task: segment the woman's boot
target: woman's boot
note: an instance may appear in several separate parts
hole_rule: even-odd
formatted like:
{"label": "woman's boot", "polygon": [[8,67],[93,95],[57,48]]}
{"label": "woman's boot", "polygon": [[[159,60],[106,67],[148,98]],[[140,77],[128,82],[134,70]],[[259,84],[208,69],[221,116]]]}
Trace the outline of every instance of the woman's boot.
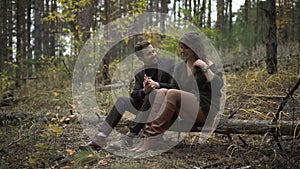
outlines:
{"label": "woman's boot", "polygon": [[134,151],[137,152],[144,152],[155,148],[155,149],[160,147],[164,145],[162,135],[168,128],[171,124],[170,124],[173,118],[178,115],[178,110],[176,106],[170,103],[167,103],[165,108],[154,121],[151,122],[146,124],[145,127],[143,134],[145,138],[143,146]]}

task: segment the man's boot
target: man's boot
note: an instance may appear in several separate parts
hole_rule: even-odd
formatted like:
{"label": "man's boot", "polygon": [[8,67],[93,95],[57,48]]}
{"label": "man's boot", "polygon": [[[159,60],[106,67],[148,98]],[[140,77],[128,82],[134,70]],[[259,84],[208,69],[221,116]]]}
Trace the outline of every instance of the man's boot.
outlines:
{"label": "man's boot", "polygon": [[109,148],[116,150],[118,150],[122,148],[129,147],[131,147],[133,144],[133,139],[137,137],[137,134],[132,132],[128,132],[127,134],[123,136],[120,140],[116,142],[111,144],[110,146],[109,144]]}
{"label": "man's boot", "polygon": [[84,150],[90,148],[94,149],[95,150],[99,150],[103,147],[105,147],[107,143],[106,142],[106,135],[104,133],[100,132],[99,133],[95,135],[94,139],[86,144],[82,145],[79,146],[79,148]]}

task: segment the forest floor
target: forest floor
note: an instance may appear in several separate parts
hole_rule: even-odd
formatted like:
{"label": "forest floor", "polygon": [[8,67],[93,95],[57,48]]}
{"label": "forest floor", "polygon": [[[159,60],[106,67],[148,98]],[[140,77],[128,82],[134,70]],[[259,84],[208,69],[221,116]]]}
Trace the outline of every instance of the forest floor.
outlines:
{"label": "forest floor", "polygon": [[[82,127],[73,112],[71,86],[63,89],[53,89],[49,91],[36,91],[10,106],[0,106],[0,169],[17,168],[109,168],[115,169],[154,168],[184,168],[193,169],[216,168],[238,168],[242,169],[255,168],[300,168],[300,147],[299,132],[292,136],[283,136],[278,138],[283,150],[280,150],[273,137],[267,133],[263,135],[232,134],[228,135],[214,134],[204,143],[197,143],[197,133],[192,133],[180,143],[168,151],[152,157],[136,159],[117,156],[105,150],[94,151],[90,150],[80,150],[79,145],[84,143],[90,139],[83,131]],[[231,119],[272,120],[283,98],[299,79],[299,63],[296,62],[294,66],[286,66],[285,62],[281,62],[277,74],[269,75],[263,68],[248,68],[238,72],[226,73],[226,104],[223,117],[226,118],[235,113]],[[281,114],[281,120],[291,120],[300,121],[300,89],[298,89],[288,101]],[[117,128],[122,132],[127,121],[123,121]],[[109,109],[105,108],[104,113]]]}

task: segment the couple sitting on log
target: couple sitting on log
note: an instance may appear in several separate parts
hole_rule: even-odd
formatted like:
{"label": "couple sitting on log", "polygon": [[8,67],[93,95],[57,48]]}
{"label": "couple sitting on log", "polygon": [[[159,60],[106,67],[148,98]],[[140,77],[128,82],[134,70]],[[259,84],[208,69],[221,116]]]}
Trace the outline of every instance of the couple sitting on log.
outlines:
{"label": "couple sitting on log", "polygon": [[[100,130],[89,143],[79,147],[84,148],[88,147],[96,149],[107,146],[107,137],[120,121],[125,111],[135,114],[134,124],[130,127],[130,131],[120,140],[110,145],[113,148],[130,147],[130,151],[139,153],[157,149],[164,144],[163,135],[178,117],[187,121],[192,124],[199,123],[205,123],[209,114],[217,114],[220,108],[221,90],[223,86],[223,82],[222,73],[218,71],[216,65],[210,60],[207,57],[204,50],[205,46],[199,33],[193,32],[189,32],[182,35],[179,40],[180,54],[184,61],[176,64],[173,60],[158,58],[155,50],[151,44],[147,41],[138,42],[135,47],[135,55],[145,64],[135,72],[135,85],[130,97],[122,97],[118,98],[105,120],[101,125]],[[142,131],[143,140],[135,144],[132,139],[138,137],[140,131]]]}

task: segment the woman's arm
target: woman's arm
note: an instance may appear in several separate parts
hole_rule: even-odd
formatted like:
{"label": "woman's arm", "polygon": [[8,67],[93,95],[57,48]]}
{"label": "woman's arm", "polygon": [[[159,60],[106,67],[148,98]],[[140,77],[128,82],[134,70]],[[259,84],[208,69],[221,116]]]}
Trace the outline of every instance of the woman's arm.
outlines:
{"label": "woman's arm", "polygon": [[207,63],[201,60],[202,59],[198,59],[194,62],[194,66],[196,66],[200,68],[201,68],[204,73],[204,76],[205,74],[207,80],[210,81],[213,79],[215,74],[214,73],[209,67],[214,64],[212,61],[208,60]]}

